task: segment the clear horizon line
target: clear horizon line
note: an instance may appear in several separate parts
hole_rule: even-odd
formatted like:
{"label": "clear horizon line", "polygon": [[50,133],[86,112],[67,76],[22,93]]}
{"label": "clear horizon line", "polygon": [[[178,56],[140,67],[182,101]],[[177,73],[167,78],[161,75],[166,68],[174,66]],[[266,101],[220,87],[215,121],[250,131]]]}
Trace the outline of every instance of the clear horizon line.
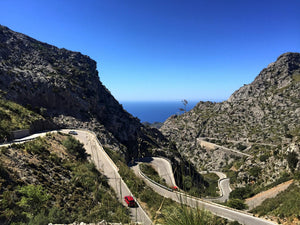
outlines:
{"label": "clear horizon line", "polygon": [[[181,99],[182,100],[117,100],[120,102],[181,102],[185,99]],[[186,99],[189,102],[202,102],[200,101],[208,102],[206,101],[215,102],[222,102],[228,100],[226,99],[210,99],[194,100],[190,100]]]}

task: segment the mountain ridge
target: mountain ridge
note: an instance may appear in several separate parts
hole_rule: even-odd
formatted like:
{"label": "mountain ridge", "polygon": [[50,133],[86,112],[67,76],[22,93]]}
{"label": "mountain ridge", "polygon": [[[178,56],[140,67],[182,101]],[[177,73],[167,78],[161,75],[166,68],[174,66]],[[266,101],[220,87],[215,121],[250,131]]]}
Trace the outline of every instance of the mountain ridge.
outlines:
{"label": "mountain ridge", "polygon": [[6,27],[0,26],[0,32],[1,47],[0,50],[0,87],[3,97],[34,110],[47,117],[51,117],[53,122],[58,126],[76,126],[93,129],[98,129],[102,136],[102,142],[116,149],[123,145],[132,149],[132,154],[137,155],[137,144],[133,144],[140,138],[144,139],[143,145],[145,152],[147,147],[159,146],[146,136],[154,134],[157,139],[163,142],[163,136],[156,132],[145,128],[141,125],[139,120],[128,113],[123,108],[100,81],[96,67],[96,62],[92,60],[88,56],[44,43],[38,41],[25,35],[10,30]]}
{"label": "mountain ridge", "polygon": [[[277,60],[261,71],[251,84],[245,85],[233,93],[228,100],[219,103],[207,102],[200,102],[191,110],[181,115],[173,115],[166,120],[160,130],[170,141],[174,143],[181,154],[190,159],[198,170],[223,170],[232,175],[232,187],[244,187],[254,182],[260,188],[277,181],[285,174],[290,174],[300,168],[299,158],[300,152],[300,53],[286,53],[279,56]],[[244,158],[222,150],[219,146],[225,147],[252,155],[252,158]],[[295,164],[290,164],[291,158],[289,156],[292,151]],[[211,142],[219,144],[213,147],[205,142]]]}
{"label": "mountain ridge", "polygon": [[82,128],[94,131],[104,148],[121,154],[127,163],[135,159],[147,156],[163,156],[171,158],[174,168],[181,168],[176,171],[178,178],[178,186],[183,183],[183,175],[194,176],[196,185],[203,186],[199,181],[204,179],[195,170],[178,152],[175,146],[171,145],[159,130],[144,126],[138,118],[134,117],[125,110],[101,82],[96,69],[96,62],[89,57],[80,53],[58,48],[38,41],[25,35],[13,31],[6,27],[0,26],[0,93],[2,98],[19,104],[43,116],[52,126],[39,126],[44,130],[49,130],[56,126],[56,128]]}
{"label": "mountain ridge", "polygon": [[[263,123],[261,119],[266,119],[272,110],[276,115],[276,110],[285,110],[285,116],[290,108],[291,115],[287,120],[285,124],[292,126],[289,130],[297,129],[299,128],[294,126],[298,124],[300,115],[299,102],[300,96],[299,91],[300,58],[300,53],[286,53],[278,57],[277,61],[271,64],[260,73],[251,84],[245,85],[233,93],[228,100],[220,103],[204,102],[200,102],[190,111],[181,116],[173,116],[167,119],[160,130],[168,137],[172,136],[172,124],[176,129],[176,120],[184,119],[193,121],[196,124],[189,123],[190,127],[193,131],[192,138],[204,136],[221,138],[246,139],[262,138],[253,133],[251,135],[251,130],[239,123],[239,119],[250,120],[250,123],[259,125],[260,132],[268,129],[267,127],[271,123]],[[241,133],[232,133],[224,128],[229,128],[235,129],[229,124],[242,126]],[[267,141],[272,142],[278,142],[272,137]],[[212,126],[218,124],[220,132]],[[228,125],[228,127],[219,127],[224,124]],[[196,128],[198,132],[193,132]],[[281,118],[283,116],[275,115]]]}
{"label": "mountain ridge", "polygon": [[[268,68],[264,68],[251,84],[245,85],[236,91],[229,97],[228,101],[231,102],[235,100],[235,99],[240,100],[242,96],[237,94],[243,91],[245,92],[247,90],[250,95],[250,93],[254,94],[256,92],[251,92],[249,89],[254,85],[261,85],[261,87],[264,87],[261,82],[266,81],[271,82],[271,85],[278,85],[278,88],[282,88],[288,85],[290,79],[289,78],[291,75],[291,71],[297,72],[300,73],[299,68],[299,53],[288,52],[279,56],[275,62],[271,63],[266,67]],[[273,71],[271,70],[276,70],[276,72],[268,73],[268,71]],[[285,77],[281,77],[279,76],[283,74],[282,73],[286,76]],[[285,81],[278,84],[277,81]],[[252,97],[256,97],[258,96],[253,96],[249,95]],[[259,89],[254,90],[257,92]],[[265,90],[260,90],[263,91]],[[250,96],[245,96],[248,97]]]}

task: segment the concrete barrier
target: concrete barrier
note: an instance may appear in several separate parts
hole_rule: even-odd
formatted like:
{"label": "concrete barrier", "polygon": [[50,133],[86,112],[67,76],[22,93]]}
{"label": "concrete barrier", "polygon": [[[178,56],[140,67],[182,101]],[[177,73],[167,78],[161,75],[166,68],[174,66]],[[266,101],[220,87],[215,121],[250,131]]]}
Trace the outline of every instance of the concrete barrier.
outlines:
{"label": "concrete barrier", "polygon": [[30,135],[30,130],[28,129],[23,129],[21,130],[16,130],[11,132],[12,138],[15,139],[19,139]]}

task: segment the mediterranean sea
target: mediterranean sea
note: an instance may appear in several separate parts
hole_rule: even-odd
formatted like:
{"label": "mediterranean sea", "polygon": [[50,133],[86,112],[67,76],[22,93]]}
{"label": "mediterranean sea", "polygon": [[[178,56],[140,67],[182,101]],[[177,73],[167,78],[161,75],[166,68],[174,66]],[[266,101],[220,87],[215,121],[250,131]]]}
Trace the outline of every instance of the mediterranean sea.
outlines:
{"label": "mediterranean sea", "polygon": [[[178,109],[180,108],[184,108],[184,104],[180,101],[164,102],[140,102],[122,101],[124,102],[120,102],[125,110],[134,116],[139,118],[142,122],[147,122],[151,123],[158,122],[163,122],[169,117],[172,115],[177,114],[181,114],[182,112]],[[192,109],[198,102],[195,101],[191,102],[193,101],[187,103],[186,110],[188,111]]]}

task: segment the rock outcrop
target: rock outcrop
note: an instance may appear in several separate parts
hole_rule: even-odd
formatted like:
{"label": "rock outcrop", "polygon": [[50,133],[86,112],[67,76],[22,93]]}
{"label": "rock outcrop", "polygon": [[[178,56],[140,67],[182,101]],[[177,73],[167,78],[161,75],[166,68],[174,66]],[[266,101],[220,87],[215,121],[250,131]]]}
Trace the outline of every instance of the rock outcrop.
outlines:
{"label": "rock outcrop", "polygon": [[137,156],[139,150],[145,154],[150,154],[149,149],[160,148],[166,141],[163,135],[155,129],[149,129],[143,126],[138,119],[126,112],[123,108],[100,81],[96,67],[96,62],[88,57],[80,53],[58,48],[13,31],[4,26],[0,26],[0,90],[3,97],[7,99],[18,103],[41,114],[45,117],[50,118],[57,125],[61,127],[79,127],[94,130],[99,136],[103,144],[118,150],[122,149],[127,159]]}
{"label": "rock outcrop", "polygon": [[229,139],[238,141],[263,142],[273,144],[281,144],[299,138],[300,126],[299,128],[300,116],[300,53],[287,53],[280,56],[276,62],[272,63],[259,74],[251,84],[245,85],[235,92],[232,95],[228,100],[220,103],[204,102],[200,102],[190,111],[180,116],[173,116],[166,120],[164,124],[161,128],[162,133],[179,144],[182,140],[191,142],[200,137],[207,137],[227,140]]}
{"label": "rock outcrop", "polygon": [[36,40],[23,34],[18,33],[0,25],[0,96],[6,99],[21,105],[40,114],[51,122],[40,121],[31,123],[32,131],[52,129],[54,125],[64,128],[85,128],[95,132],[103,146],[122,154],[128,162],[135,158],[147,156],[165,156],[172,160],[178,178],[178,186],[182,183],[183,175],[193,175],[197,183],[203,178],[188,163],[158,130],[141,124],[139,119],[134,117],[124,109],[101,82],[96,69],[96,62],[83,54],[56,47]]}
{"label": "rock outcrop", "polygon": [[277,179],[282,171],[286,170],[287,166],[286,155],[290,145],[296,145],[299,149],[300,135],[300,53],[285,53],[278,58],[276,62],[272,63],[259,74],[251,84],[245,85],[238,90],[226,101],[218,103],[208,102],[199,102],[191,111],[187,112],[180,116],[176,115],[172,116],[166,120],[160,130],[168,138],[175,143],[180,152],[192,161],[200,169],[220,169],[230,165],[237,159],[242,157],[238,157],[230,153],[225,154],[225,152],[219,149],[211,150],[204,148],[200,144],[202,140],[213,142],[223,146],[246,152],[253,155],[254,159],[245,161],[233,170],[240,172],[241,180],[245,179],[249,181],[253,178],[248,174],[246,178],[242,177],[242,171],[248,172],[249,168],[257,166],[264,171],[265,176],[273,180]]}

